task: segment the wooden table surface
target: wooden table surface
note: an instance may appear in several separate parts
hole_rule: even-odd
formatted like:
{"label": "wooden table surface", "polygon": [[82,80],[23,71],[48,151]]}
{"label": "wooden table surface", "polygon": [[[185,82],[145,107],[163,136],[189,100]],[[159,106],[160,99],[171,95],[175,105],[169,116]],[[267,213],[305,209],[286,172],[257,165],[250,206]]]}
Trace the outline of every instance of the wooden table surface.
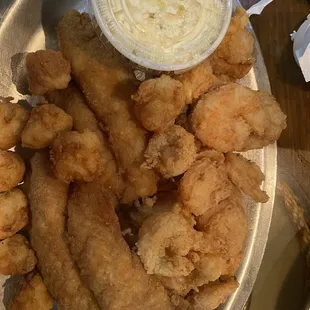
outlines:
{"label": "wooden table surface", "polygon": [[[258,38],[262,51],[269,76],[272,92],[280,104],[282,109],[288,115],[288,127],[283,133],[278,143],[278,184],[287,186],[296,197],[299,205],[305,210],[306,218],[310,220],[310,83],[305,82],[301,72],[294,59],[290,34],[300,26],[310,12],[310,0],[275,0],[267,6],[261,15],[251,17],[251,22]],[[251,310],[295,310],[304,309],[306,289],[305,290],[306,259],[301,258],[302,254],[298,245],[298,241],[294,240],[294,225],[290,225],[290,219],[285,219],[283,197],[277,195],[270,236],[265,255],[256,286],[253,292]],[[259,0],[240,0],[246,9]],[[279,250],[278,244],[283,243],[283,252],[278,254]],[[282,227],[278,227],[277,221],[282,221]]]}
{"label": "wooden table surface", "polygon": [[[279,149],[279,157],[278,155],[279,168],[291,177],[289,185],[297,191],[302,191],[305,195],[305,202],[309,207],[310,195],[310,83],[305,83],[302,75],[300,69],[295,62],[292,50],[292,42],[289,35],[300,26],[310,12],[310,0],[275,0],[267,6],[261,15],[251,17],[251,21],[260,43],[270,80],[273,94],[276,97],[285,113],[288,115],[288,127],[283,133],[278,143]],[[246,9],[259,0],[240,0]]]}

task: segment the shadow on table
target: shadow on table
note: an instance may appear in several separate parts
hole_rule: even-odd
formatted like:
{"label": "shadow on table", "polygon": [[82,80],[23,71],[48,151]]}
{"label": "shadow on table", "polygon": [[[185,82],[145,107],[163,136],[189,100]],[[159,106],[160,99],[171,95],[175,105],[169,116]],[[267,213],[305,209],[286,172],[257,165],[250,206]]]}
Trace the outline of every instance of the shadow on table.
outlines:
{"label": "shadow on table", "polygon": [[289,272],[284,282],[283,282],[281,290],[276,305],[275,310],[304,310],[306,304],[307,298],[306,285],[299,288],[296,284],[296,276],[300,275],[300,266],[305,264],[305,259],[303,255],[299,255],[296,260]]}

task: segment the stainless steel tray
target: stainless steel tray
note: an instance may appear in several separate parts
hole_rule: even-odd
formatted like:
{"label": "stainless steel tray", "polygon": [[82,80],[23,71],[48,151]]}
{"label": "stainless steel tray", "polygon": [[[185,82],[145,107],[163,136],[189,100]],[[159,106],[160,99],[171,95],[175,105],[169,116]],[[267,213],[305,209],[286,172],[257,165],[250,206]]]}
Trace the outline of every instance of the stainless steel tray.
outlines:
{"label": "stainless steel tray", "polygon": [[[82,11],[87,11],[87,0],[0,0],[0,69],[1,74],[0,85],[0,96],[12,96],[22,104],[28,103],[35,104],[41,98],[30,96],[27,90],[26,74],[24,65],[25,59],[25,53],[47,48],[57,49],[57,42],[55,27],[64,13],[72,8]],[[262,150],[247,152],[246,156],[259,164],[266,177],[264,188],[270,196],[269,202],[263,205],[255,203],[249,199],[246,200],[246,208],[249,224],[249,232],[247,240],[245,257],[237,275],[240,284],[239,288],[226,304],[221,307],[222,310],[239,310],[243,308],[252,291],[265,249],[272,215],[275,191],[277,166],[276,159],[276,146],[272,145]],[[254,69],[241,82],[254,89],[262,89],[270,91],[269,80],[257,39],[255,39],[255,50],[256,64]],[[0,293],[1,300],[0,305],[0,310],[4,308],[15,289],[5,277],[0,277],[1,288]]]}

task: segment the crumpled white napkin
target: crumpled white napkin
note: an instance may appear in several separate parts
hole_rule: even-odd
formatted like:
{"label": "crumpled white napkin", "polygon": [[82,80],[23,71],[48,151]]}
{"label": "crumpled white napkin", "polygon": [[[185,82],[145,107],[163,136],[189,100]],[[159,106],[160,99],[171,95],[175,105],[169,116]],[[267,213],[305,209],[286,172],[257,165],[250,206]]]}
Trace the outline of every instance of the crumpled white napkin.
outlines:
{"label": "crumpled white napkin", "polygon": [[247,12],[249,16],[257,14],[256,15],[262,14],[261,13],[265,7],[273,1],[274,0],[262,0],[255,4],[247,10]]}
{"label": "crumpled white napkin", "polygon": [[306,20],[300,27],[297,31],[298,32],[294,31],[291,35],[291,38],[294,43],[293,44],[293,51],[295,59],[297,63],[300,67],[306,82],[310,82],[310,15],[308,15]]}

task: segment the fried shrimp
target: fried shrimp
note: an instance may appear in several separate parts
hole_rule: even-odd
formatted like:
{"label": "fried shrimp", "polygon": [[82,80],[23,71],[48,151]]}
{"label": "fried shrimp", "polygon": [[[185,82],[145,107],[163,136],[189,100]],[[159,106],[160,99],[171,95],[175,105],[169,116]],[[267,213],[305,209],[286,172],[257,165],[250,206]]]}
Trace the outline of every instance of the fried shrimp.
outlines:
{"label": "fried shrimp", "polygon": [[213,210],[213,212],[208,212],[199,217],[198,216],[196,228],[204,234],[203,241],[207,249],[206,254],[213,253],[213,260],[216,256],[225,261],[220,268],[221,275],[226,275],[233,276],[241,262],[243,257],[244,244],[248,229],[247,218],[242,205],[243,203],[240,190],[234,187],[230,197],[219,203],[218,207]]}
{"label": "fried shrimp", "polygon": [[211,64],[215,75],[220,76],[224,75],[234,79],[239,79],[245,76],[251,69],[254,63],[253,53],[254,47],[254,38],[245,27],[249,24],[249,18],[245,10],[241,7],[237,7],[226,34],[222,42],[211,57]]}
{"label": "fried shrimp", "polygon": [[261,148],[275,142],[286,127],[286,117],[281,110],[278,104],[271,95],[265,93],[257,92],[238,84],[232,83],[220,87],[206,94],[198,103],[192,114],[192,127],[197,138],[206,146],[223,152],[236,151],[244,151],[257,148]]}
{"label": "fried shrimp", "polygon": [[191,212],[197,216],[203,214],[223,200],[227,198],[231,194],[232,188],[232,184],[228,179],[224,162],[224,156],[218,152],[212,151],[205,151],[197,155],[198,159],[184,175],[180,182],[179,188],[180,198],[185,207]]}
{"label": "fried shrimp", "polygon": [[219,203],[217,207],[210,210],[205,214],[197,218],[198,221],[196,225],[198,232],[202,233],[202,238],[196,238],[196,242],[193,247],[194,251],[190,253],[191,261],[195,267],[187,276],[161,276],[159,277],[163,285],[169,290],[180,296],[186,296],[191,290],[200,291],[202,287],[210,282],[215,281],[222,276],[233,276],[242,260],[244,243],[247,232],[247,221],[242,206],[240,191],[235,187],[230,197]]}
{"label": "fried shrimp", "polygon": [[4,239],[13,235],[27,225],[28,221],[28,204],[27,199],[24,193],[19,189],[15,188],[7,192],[0,193],[0,239]]}
{"label": "fried shrimp", "polygon": [[220,276],[227,273],[228,269],[228,265],[227,261],[218,254],[211,254],[195,253],[192,257],[193,263],[195,268],[190,274],[186,276],[172,277],[165,277],[161,276],[159,277],[161,281],[165,288],[177,295],[184,297],[192,290],[197,291],[204,285],[212,281],[218,280]]}
{"label": "fried shrimp", "polygon": [[25,171],[25,165],[24,161],[21,156],[16,153],[9,151],[4,151],[0,150],[0,192],[8,191],[10,190],[23,180],[23,178]]}
{"label": "fried shrimp", "polygon": [[16,144],[20,142],[21,137],[21,133],[25,126],[29,117],[29,113],[23,108],[17,104],[11,102],[12,98],[11,97],[7,98],[0,98],[0,149],[5,150],[9,149],[16,145]]}
{"label": "fried shrimp", "polygon": [[180,126],[174,125],[164,132],[154,134],[149,143],[145,153],[146,165],[149,167],[155,168],[163,177],[168,178],[180,175],[189,169],[196,157],[196,152],[195,137]]}
{"label": "fried shrimp", "polygon": [[35,149],[40,149],[48,147],[52,142],[56,135],[61,132],[70,131],[72,127],[72,117],[59,108],[53,104],[40,104],[32,110],[30,118],[22,134],[22,142],[23,146]]}
{"label": "fried shrimp", "polygon": [[53,301],[41,277],[36,271],[25,276],[23,282],[21,289],[11,302],[8,310],[32,310],[36,309],[45,310],[49,310],[53,308]]}
{"label": "fried shrimp", "polygon": [[208,284],[204,286],[197,292],[192,295],[188,298],[191,305],[191,309],[196,310],[213,310],[217,308],[221,304],[225,303],[229,296],[230,296],[235,292],[239,285],[235,279],[232,278],[224,282],[220,281],[217,281],[213,283]]}
{"label": "fried shrimp", "polygon": [[0,242],[0,274],[5,275],[12,275],[25,274],[33,270],[35,266],[37,261],[33,250],[29,247],[29,243],[25,237],[21,235],[17,234]]}
{"label": "fried shrimp", "polygon": [[174,124],[175,120],[184,108],[186,99],[183,87],[181,83],[167,75],[162,75],[161,77],[148,80],[142,83],[139,88],[137,94],[132,96],[132,99],[136,102],[135,107],[135,112],[137,117],[145,128],[151,131],[160,132],[165,130]]}
{"label": "fried shrimp", "polygon": [[210,89],[214,82],[215,77],[213,74],[213,70],[209,60],[205,60],[205,61],[189,71],[175,76],[176,79],[180,81],[183,85],[186,97],[186,104],[190,104],[198,99],[205,93]]}
{"label": "fried shrimp", "polygon": [[273,96],[268,93],[260,90],[257,94],[259,98],[262,108],[264,112],[264,117],[260,120],[262,124],[265,119],[265,123],[260,130],[255,131],[255,134],[251,135],[248,141],[247,149],[256,149],[261,148],[270,144],[278,140],[282,132],[287,126],[287,122],[286,121],[287,117],[282,111],[279,104]]}
{"label": "fried shrimp", "polygon": [[66,89],[71,79],[70,73],[71,69],[70,64],[63,56],[61,52],[58,52],[50,50],[41,50],[34,53],[30,53],[27,55],[26,62],[28,73],[28,80],[29,88],[30,92],[34,95],[43,95],[49,91],[52,91],[58,89]]}
{"label": "fried shrimp", "polygon": [[260,186],[265,179],[264,175],[260,169],[255,163],[250,161],[245,158],[240,154],[235,154],[230,152],[225,155],[225,162],[227,167],[228,175],[231,181],[246,194],[251,197],[258,202],[266,203],[269,199],[268,195],[260,189]]}
{"label": "fried shrimp", "polygon": [[214,254],[218,252],[222,254],[224,258],[228,260],[237,256],[243,251],[244,242],[246,237],[247,231],[247,219],[244,211],[242,206],[234,204],[228,199],[220,203],[224,205],[220,207],[220,211],[214,213],[207,222],[204,222],[199,219],[198,218],[197,229],[204,232],[204,237],[208,240],[219,240],[220,248],[211,249]]}
{"label": "fried shrimp", "polygon": [[57,136],[52,143],[51,148],[50,158],[52,162],[55,175],[61,180],[67,183],[69,183],[74,180],[92,181],[98,172],[100,159],[100,141],[97,135],[89,130],[80,133],[75,131],[63,133]]}
{"label": "fried shrimp", "polygon": [[185,276],[189,274],[195,268],[194,265],[188,256],[196,243],[196,238],[199,238],[200,233],[196,232],[186,219],[180,214],[168,211],[156,213],[148,218],[142,225],[139,232],[138,253],[144,266],[144,267],[149,274],[153,274],[170,277]]}

